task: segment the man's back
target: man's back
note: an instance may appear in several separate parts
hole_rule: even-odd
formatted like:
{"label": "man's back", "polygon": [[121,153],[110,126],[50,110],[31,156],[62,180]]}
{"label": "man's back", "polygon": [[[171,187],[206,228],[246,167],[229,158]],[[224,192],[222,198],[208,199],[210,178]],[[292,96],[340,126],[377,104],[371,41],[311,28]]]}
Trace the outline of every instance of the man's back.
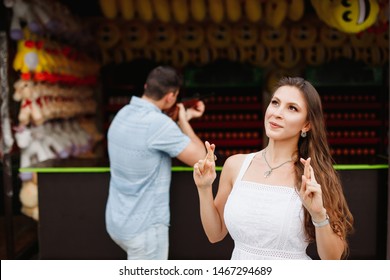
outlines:
{"label": "man's back", "polygon": [[171,177],[171,157],[175,157],[185,148],[189,141],[188,137],[183,134],[174,122],[166,116],[154,105],[137,97],[133,97],[130,104],[121,109],[117,114],[112,122],[108,132],[108,150],[111,174],[110,191],[106,214],[107,224],[114,235],[119,235],[123,238],[141,231],[154,223],[169,225],[169,189]]}

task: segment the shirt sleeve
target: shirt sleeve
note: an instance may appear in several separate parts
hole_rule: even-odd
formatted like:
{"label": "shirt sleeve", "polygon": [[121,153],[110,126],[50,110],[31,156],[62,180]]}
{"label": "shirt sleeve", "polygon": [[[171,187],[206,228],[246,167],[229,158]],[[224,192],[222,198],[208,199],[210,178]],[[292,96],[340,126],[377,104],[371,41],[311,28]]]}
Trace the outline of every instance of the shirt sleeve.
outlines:
{"label": "shirt sleeve", "polygon": [[167,116],[160,114],[161,116],[155,119],[155,120],[150,127],[150,136],[147,144],[149,148],[161,151],[167,153],[171,157],[177,157],[187,146],[190,142],[190,138],[185,134],[181,130],[178,126],[172,119]]}

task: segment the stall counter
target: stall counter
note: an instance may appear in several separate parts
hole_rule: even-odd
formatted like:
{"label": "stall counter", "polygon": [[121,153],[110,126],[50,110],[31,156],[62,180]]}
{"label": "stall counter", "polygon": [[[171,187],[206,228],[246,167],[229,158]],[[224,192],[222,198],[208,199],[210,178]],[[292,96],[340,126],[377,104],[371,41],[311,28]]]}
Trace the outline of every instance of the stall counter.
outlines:
{"label": "stall counter", "polygon": [[[107,159],[74,159],[56,160],[42,162],[28,168],[21,168],[19,172],[36,172],[38,176],[39,218],[38,234],[39,238],[39,259],[126,259],[126,253],[111,240],[105,228],[105,208],[108,191],[110,172],[109,164]],[[350,239],[350,254],[349,259],[386,259],[387,225],[387,196],[388,186],[387,182],[388,170],[388,164],[377,165],[335,165],[341,176],[345,195],[355,219],[355,232]],[[233,248],[233,242],[229,236],[221,242],[214,244],[209,243],[200,223],[198,195],[192,179],[192,167],[172,166],[171,197],[171,215],[169,259],[229,259]],[[315,246],[310,245],[307,253],[314,259],[319,258],[315,252]],[[217,186],[221,167],[217,167],[217,178],[214,192]]]}

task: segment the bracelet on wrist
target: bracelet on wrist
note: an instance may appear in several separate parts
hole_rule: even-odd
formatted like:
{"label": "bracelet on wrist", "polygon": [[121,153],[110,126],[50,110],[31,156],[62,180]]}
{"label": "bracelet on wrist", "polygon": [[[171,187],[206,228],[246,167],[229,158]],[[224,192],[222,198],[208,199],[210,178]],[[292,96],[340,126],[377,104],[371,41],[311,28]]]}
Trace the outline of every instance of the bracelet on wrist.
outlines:
{"label": "bracelet on wrist", "polygon": [[317,222],[313,221],[313,218],[312,221],[313,225],[316,227],[321,227],[325,226],[329,224],[329,217],[327,213],[326,216],[325,220],[321,221],[322,222]]}

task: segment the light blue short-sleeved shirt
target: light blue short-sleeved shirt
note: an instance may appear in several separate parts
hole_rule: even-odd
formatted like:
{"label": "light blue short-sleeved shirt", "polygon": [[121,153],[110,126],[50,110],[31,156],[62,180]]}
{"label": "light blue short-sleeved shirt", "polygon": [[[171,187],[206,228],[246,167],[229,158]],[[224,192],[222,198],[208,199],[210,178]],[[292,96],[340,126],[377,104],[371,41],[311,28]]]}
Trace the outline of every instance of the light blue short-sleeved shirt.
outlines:
{"label": "light blue short-sleeved shirt", "polygon": [[152,225],[159,224],[169,225],[170,218],[169,203],[169,193],[171,178],[171,158],[175,157],[183,151],[190,141],[189,137],[183,133],[174,121],[163,113],[155,105],[140,98],[133,96],[130,103],[121,109],[116,115],[112,122],[108,131],[108,150],[111,174],[108,199],[106,209],[106,227],[111,236],[121,239],[128,239],[142,232]]}

